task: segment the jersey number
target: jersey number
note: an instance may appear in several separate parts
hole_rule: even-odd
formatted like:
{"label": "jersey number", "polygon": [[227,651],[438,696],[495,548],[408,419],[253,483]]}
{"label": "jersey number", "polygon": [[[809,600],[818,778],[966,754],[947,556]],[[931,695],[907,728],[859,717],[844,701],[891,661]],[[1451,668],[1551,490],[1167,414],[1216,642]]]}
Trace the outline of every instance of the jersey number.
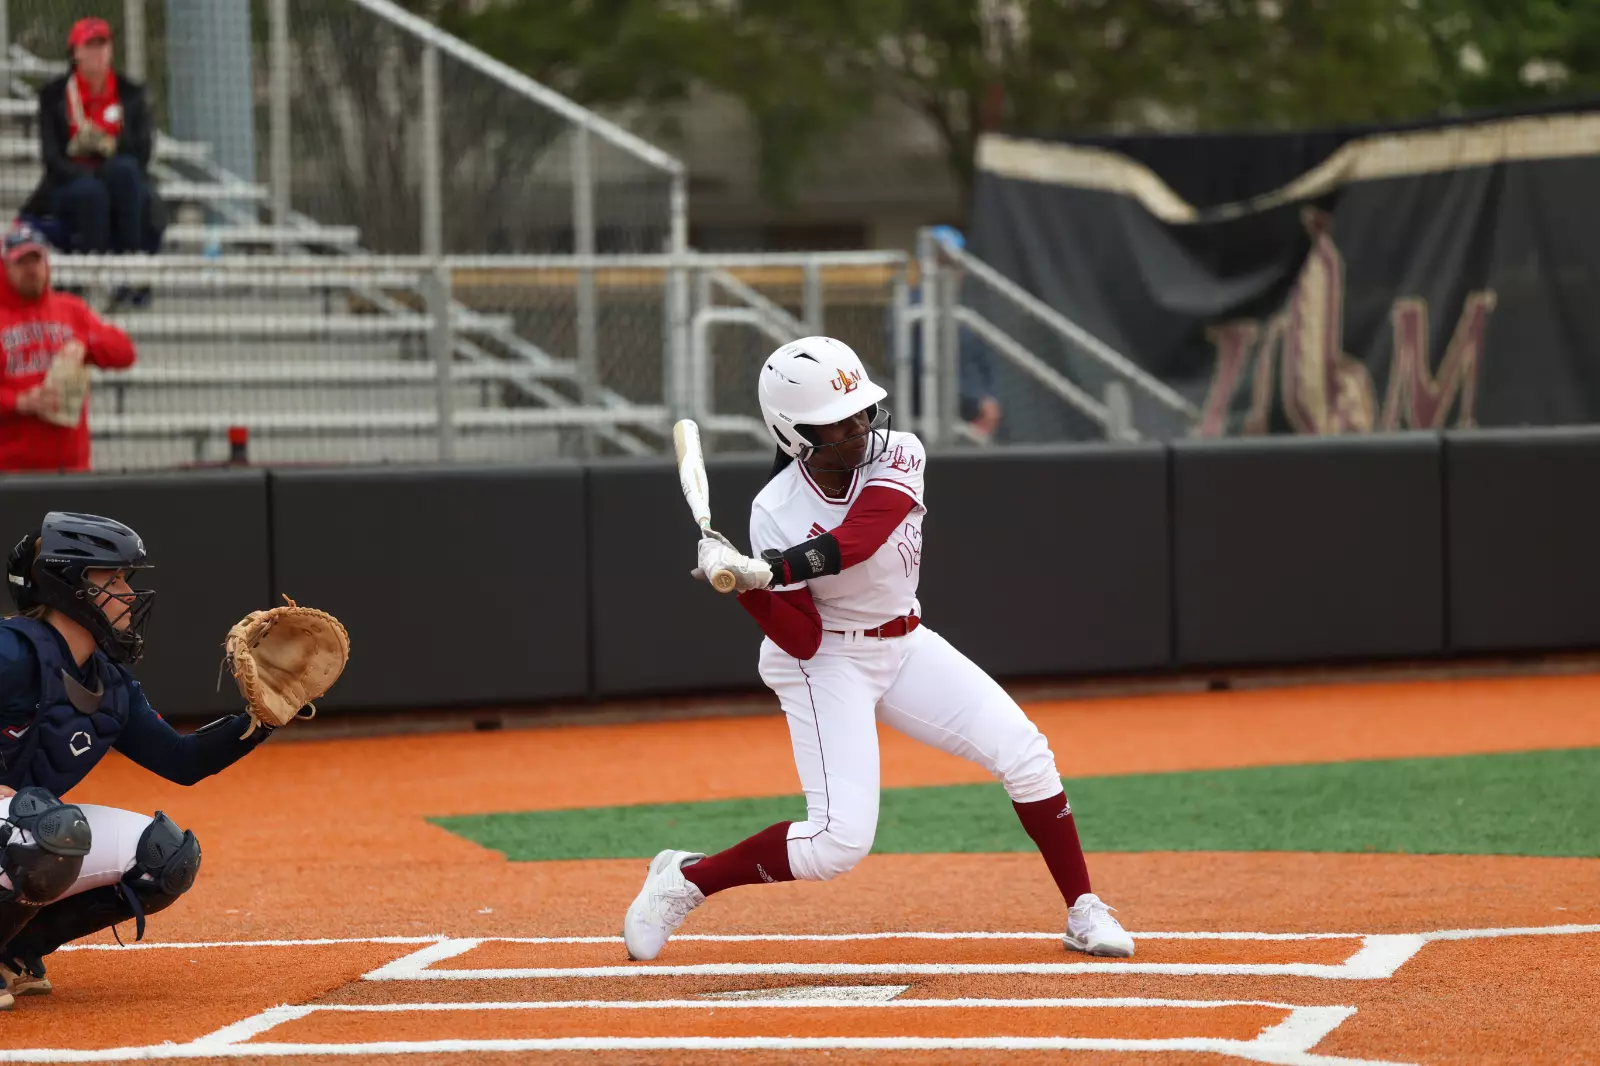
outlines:
{"label": "jersey number", "polygon": [[921,553],[921,532],[913,525],[908,523],[903,530],[903,539],[897,546],[903,564],[905,576],[909,577],[915,568],[920,565]]}

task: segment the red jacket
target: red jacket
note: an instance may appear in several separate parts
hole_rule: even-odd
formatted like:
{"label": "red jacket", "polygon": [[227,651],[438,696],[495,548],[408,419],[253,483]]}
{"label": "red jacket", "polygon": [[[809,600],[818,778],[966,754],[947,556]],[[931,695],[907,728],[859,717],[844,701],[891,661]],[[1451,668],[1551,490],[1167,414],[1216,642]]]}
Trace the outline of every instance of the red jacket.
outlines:
{"label": "red jacket", "polygon": [[0,375],[0,471],[84,471],[90,466],[90,439],[87,421],[88,402],[77,425],[68,429],[16,411],[17,397],[42,383],[57,351],[75,338],[86,347],[88,364],[115,369],[130,366],[136,357],[132,343],[123,331],[104,321],[79,297],[49,290],[38,301],[25,301],[14,289],[0,267]]}

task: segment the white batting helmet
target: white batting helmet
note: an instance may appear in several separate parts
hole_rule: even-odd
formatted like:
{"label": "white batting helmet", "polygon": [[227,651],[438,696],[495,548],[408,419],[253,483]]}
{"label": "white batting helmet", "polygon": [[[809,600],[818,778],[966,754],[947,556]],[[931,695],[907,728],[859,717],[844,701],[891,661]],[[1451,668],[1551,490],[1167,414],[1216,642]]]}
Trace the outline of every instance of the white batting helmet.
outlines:
{"label": "white batting helmet", "polygon": [[806,460],[815,446],[798,427],[828,425],[876,406],[888,397],[884,389],[870,380],[858,355],[845,343],[830,337],[810,336],[786,344],[769,355],[759,378],[758,397],[764,424],[780,450],[794,459]]}

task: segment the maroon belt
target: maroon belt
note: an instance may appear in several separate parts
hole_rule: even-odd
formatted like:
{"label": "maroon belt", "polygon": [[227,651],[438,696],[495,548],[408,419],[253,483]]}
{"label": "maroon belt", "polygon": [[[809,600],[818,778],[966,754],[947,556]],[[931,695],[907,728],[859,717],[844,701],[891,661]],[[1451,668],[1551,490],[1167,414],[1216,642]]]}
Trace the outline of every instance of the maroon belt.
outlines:
{"label": "maroon belt", "polygon": [[[903,637],[918,628],[920,624],[920,618],[914,614],[893,619],[875,628],[860,631],[861,635],[868,637],[886,638]],[[849,631],[824,630],[837,635],[848,635]]]}

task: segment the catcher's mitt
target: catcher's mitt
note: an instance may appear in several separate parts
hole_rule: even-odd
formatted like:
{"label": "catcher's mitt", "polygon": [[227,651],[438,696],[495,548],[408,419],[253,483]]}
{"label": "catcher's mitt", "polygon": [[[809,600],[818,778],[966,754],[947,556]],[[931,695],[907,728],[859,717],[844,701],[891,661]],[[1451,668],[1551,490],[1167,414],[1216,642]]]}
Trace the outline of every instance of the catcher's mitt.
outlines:
{"label": "catcher's mitt", "polygon": [[285,594],[287,605],[250,613],[231,628],[225,642],[225,665],[231,670],[252,721],[243,737],[249,737],[261,723],[276,728],[298,717],[314,717],[314,700],[326,694],[341,674],[349,658],[349,638],[343,624],[324,611],[300,607]]}

